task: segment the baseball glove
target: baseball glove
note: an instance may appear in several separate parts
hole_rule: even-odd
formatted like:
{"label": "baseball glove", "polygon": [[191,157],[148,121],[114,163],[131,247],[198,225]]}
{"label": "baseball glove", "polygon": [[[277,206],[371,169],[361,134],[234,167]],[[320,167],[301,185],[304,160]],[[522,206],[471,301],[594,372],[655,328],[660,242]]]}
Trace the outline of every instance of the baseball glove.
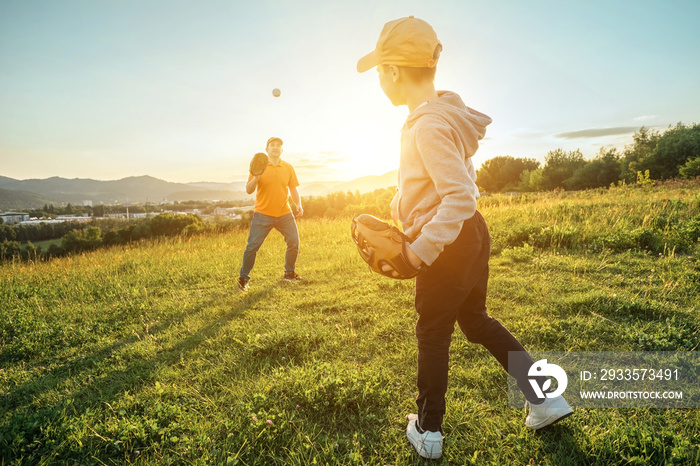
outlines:
{"label": "baseball glove", "polygon": [[262,175],[265,171],[267,167],[269,162],[268,157],[265,153],[256,153],[250,163],[250,173],[254,176],[258,176]]}
{"label": "baseball glove", "polygon": [[[406,246],[412,242],[408,237],[397,228],[373,216],[366,214],[361,214],[353,218],[351,228],[351,235],[363,260],[369,264],[371,270],[391,278],[407,279],[415,277],[420,271],[412,266],[406,257]],[[381,270],[384,265],[389,265],[392,270],[388,271]],[[393,271],[399,276],[394,276]]]}

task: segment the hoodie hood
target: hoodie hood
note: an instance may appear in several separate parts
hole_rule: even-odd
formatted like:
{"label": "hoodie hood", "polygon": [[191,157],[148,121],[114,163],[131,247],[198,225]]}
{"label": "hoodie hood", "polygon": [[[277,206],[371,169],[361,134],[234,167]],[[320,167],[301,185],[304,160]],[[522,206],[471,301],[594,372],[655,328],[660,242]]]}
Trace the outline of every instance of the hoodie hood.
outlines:
{"label": "hoodie hood", "polygon": [[404,126],[404,130],[410,130],[419,118],[426,114],[436,115],[440,117],[459,134],[459,140],[463,146],[463,153],[468,157],[474,156],[478,148],[478,141],[485,137],[486,127],[493,121],[490,117],[465,105],[460,96],[452,91],[437,91],[438,97],[420,106],[409,115]]}

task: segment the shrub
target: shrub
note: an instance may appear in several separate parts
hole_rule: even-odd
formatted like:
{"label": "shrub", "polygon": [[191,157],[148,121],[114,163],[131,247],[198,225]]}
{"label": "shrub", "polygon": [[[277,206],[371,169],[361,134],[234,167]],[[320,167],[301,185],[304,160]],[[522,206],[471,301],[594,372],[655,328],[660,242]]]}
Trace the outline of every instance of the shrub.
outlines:
{"label": "shrub", "polygon": [[124,243],[124,239],[120,235],[118,232],[112,229],[108,231],[104,234],[103,241],[103,245],[108,246],[118,245]]}
{"label": "shrub", "polygon": [[181,234],[185,228],[191,225],[199,224],[201,226],[202,222],[199,217],[179,214],[179,215],[168,213],[158,215],[150,220],[150,230],[154,236],[175,236]]}
{"label": "shrub", "polygon": [[97,227],[92,226],[85,230],[75,230],[68,233],[63,237],[61,242],[63,250],[68,253],[80,252],[92,250],[96,249],[102,245],[101,230]]}
{"label": "shrub", "polygon": [[630,235],[638,248],[655,252],[660,252],[663,248],[663,241],[658,232],[650,228],[642,227],[632,231]]}

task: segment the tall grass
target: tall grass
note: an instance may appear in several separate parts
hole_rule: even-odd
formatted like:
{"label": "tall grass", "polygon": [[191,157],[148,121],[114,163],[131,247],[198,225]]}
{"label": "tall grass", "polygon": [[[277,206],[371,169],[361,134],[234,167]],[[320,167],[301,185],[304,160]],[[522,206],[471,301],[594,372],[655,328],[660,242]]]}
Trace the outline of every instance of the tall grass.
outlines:
{"label": "tall grass", "polygon": [[[284,241],[274,232],[260,250],[248,294],[236,292],[236,281],[247,232],[164,240],[147,246],[131,245],[46,262],[5,264],[0,270],[0,464],[422,464],[405,439],[405,414],[414,411],[416,354],[412,282],[395,281],[370,273],[350,240],[348,219],[303,221],[298,222],[303,245],[297,269],[305,280],[297,285],[282,282]],[[698,216],[698,194],[688,189],[663,187],[648,191],[638,190],[483,198],[482,211],[490,224],[496,249],[491,262],[490,311],[532,350],[698,350],[697,288],[700,281],[697,242],[663,249],[611,247],[599,239],[647,227],[669,243]],[[523,410],[507,408],[507,376],[488,353],[456,331],[452,343],[445,449],[439,464],[695,464],[700,462],[700,417],[696,410],[577,410],[571,418],[541,434],[525,430]],[[537,240],[544,230],[556,227],[581,239],[574,242]]]}
{"label": "tall grass", "polygon": [[700,237],[700,182],[673,182],[654,188],[644,188],[623,186],[606,190],[593,190],[570,193],[558,192],[539,194],[526,194],[514,196],[499,195],[482,199],[479,208],[490,220],[496,250],[528,244],[539,249],[560,248],[580,251],[591,250],[597,252],[608,249],[616,252],[639,250],[657,253],[672,253],[691,254],[696,251]]}

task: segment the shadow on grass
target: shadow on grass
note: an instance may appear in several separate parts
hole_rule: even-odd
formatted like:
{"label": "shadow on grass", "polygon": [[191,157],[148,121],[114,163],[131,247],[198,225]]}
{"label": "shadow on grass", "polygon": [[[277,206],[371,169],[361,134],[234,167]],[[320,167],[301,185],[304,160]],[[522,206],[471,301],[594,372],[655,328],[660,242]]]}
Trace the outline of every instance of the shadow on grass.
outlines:
{"label": "shadow on grass", "polygon": [[[267,288],[248,292],[227,311],[214,320],[190,333],[173,345],[160,349],[155,357],[147,359],[133,358],[124,368],[106,372],[96,372],[109,364],[113,354],[139,343],[142,337],[134,334],[106,346],[89,356],[77,357],[64,363],[38,378],[31,379],[8,390],[0,400],[0,463],[17,461],[27,457],[36,463],[44,454],[50,454],[52,450],[45,438],[45,432],[71,428],[62,425],[61,419],[68,415],[79,416],[92,410],[96,410],[111,402],[121,393],[134,391],[154,382],[152,375],[161,367],[178,363],[183,356],[193,351],[204,342],[216,336],[231,321],[242,316],[246,310],[258,302],[267,299],[274,289],[273,285]],[[151,327],[148,334],[155,337],[164,333],[179,322],[183,316],[177,315]],[[87,380],[81,388],[68,392],[61,387],[77,377]],[[216,298],[211,298],[196,304],[195,313],[213,305],[221,306],[220,301],[215,302]],[[37,409],[32,407],[36,400],[50,397],[57,398],[54,402],[38,402],[44,406]],[[97,452],[86,452],[88,457]],[[53,390],[60,395],[50,394]]]}
{"label": "shadow on grass", "polygon": [[541,439],[542,445],[538,452],[533,452],[533,458],[541,461],[546,459],[546,463],[556,464],[579,465],[589,465],[596,464],[595,458],[589,457],[580,447],[576,439],[576,430],[566,420],[536,432],[535,435]]}
{"label": "shadow on grass", "polygon": [[611,333],[610,338],[615,346],[619,344],[621,336],[641,350],[650,351],[691,351],[697,348],[699,340],[697,316],[693,313],[680,310],[651,299],[626,300],[621,298],[607,296],[595,292],[580,296],[575,296],[559,304],[559,318],[554,326],[557,334],[570,332],[566,327],[571,319],[583,315],[601,320]]}

